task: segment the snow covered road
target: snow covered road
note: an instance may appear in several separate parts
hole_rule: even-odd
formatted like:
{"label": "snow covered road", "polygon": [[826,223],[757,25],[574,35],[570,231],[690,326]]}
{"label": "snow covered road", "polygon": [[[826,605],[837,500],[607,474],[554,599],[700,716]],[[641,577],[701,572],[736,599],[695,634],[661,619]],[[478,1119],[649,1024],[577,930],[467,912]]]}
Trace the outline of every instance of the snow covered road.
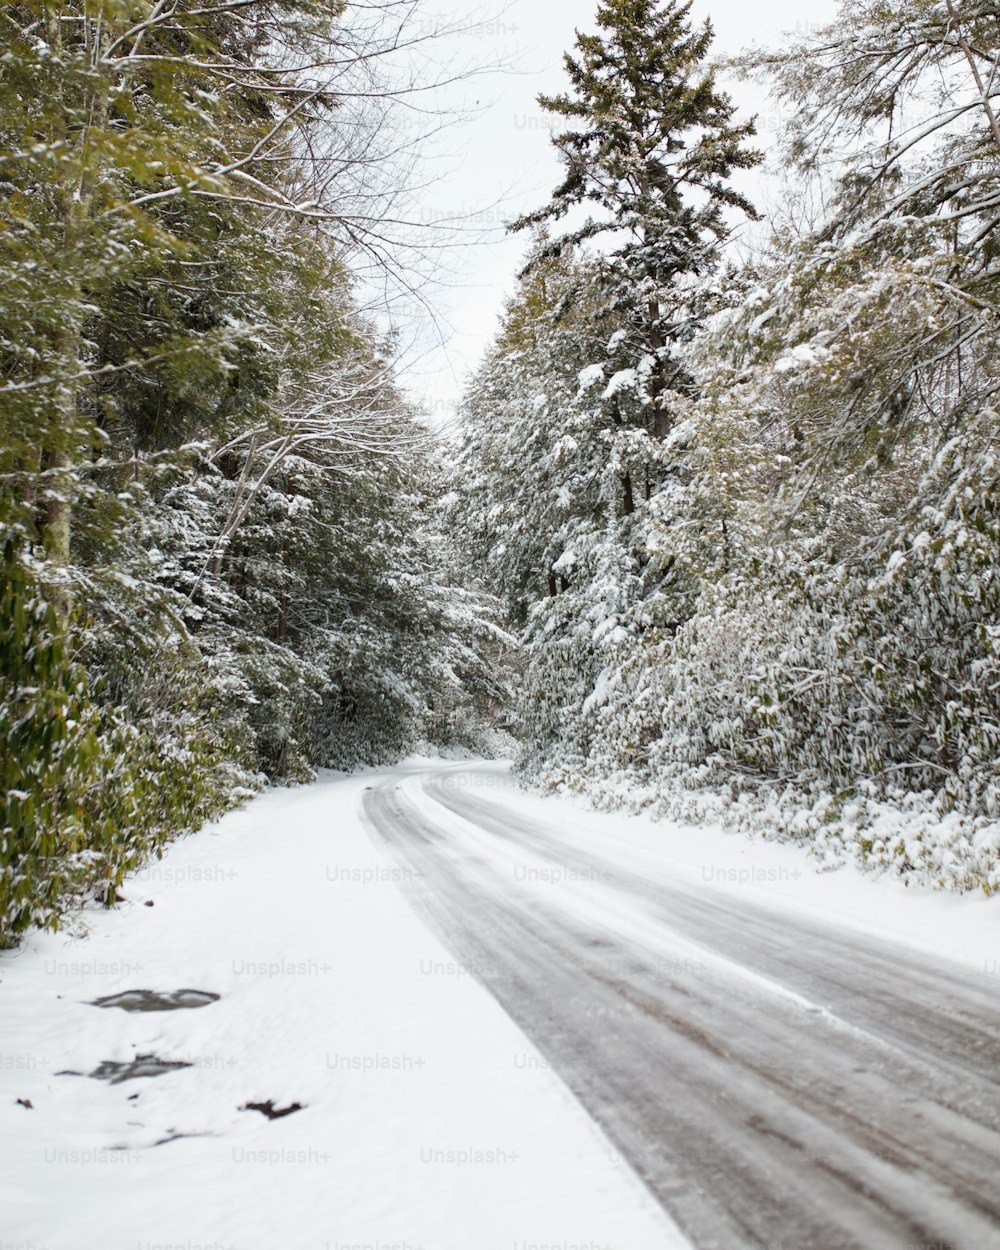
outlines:
{"label": "snow covered road", "polygon": [[[1000,985],[985,962],[970,969],[857,929],[753,896],[680,878],[656,855],[641,856],[626,834],[619,845],[564,819],[555,829],[542,804],[517,799],[497,769],[460,767],[388,780],[365,795],[367,820],[405,874],[405,890],[463,968],[488,987],[700,1250],[994,1250],[1000,1242]],[[735,884],[753,876],[724,871]]]}
{"label": "snow covered road", "polygon": [[801,850],[698,829],[581,811],[572,801],[522,795],[499,765],[420,763],[268,794],[166,850],[163,860],[126,882],[118,910],[87,909],[63,934],[31,934],[18,951],[0,953],[0,1250],[769,1250],[998,1250],[1000,1246],[1000,900],[949,897],[843,872],[818,875]]}
{"label": "snow covered road", "polygon": [[[168,846],[163,859],[124,883],[125,902],[113,912],[90,907],[60,935],[32,933],[17,951],[0,952],[0,1250],[541,1250],[680,1250],[686,1243],[608,1141],[517,1027],[415,916],[398,888],[408,875],[381,859],[360,818],[360,802],[375,778],[326,776],[314,785],[271,791],[201,832]],[[139,1012],[95,1003],[124,993],[126,1006],[142,1006],[142,989],[182,1007]],[[273,1121],[251,1107],[303,1108]],[[394,783],[409,775],[406,768],[387,774]]]}

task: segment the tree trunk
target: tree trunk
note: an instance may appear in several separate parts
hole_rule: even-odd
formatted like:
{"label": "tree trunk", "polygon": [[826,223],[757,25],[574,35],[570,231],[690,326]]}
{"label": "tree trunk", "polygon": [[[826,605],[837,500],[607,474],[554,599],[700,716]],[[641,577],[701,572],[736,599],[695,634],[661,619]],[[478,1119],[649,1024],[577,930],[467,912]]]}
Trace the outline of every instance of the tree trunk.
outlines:
{"label": "tree trunk", "polygon": [[[59,381],[48,412],[49,422],[42,538],[47,560],[64,571],[70,563],[75,489],[74,456],[79,440],[78,396],[81,378],[85,371],[80,307],[86,296],[75,268],[90,226],[91,204],[97,176],[96,159],[87,159],[88,130],[102,130],[108,119],[110,83],[95,74],[96,84],[89,102],[89,124],[82,137],[68,131],[64,137],[83,149],[81,166],[67,169],[59,189],[59,205],[63,223],[62,253],[65,259],[67,310],[64,325],[53,334],[51,369]],[[62,25],[56,5],[46,11],[46,30],[52,51],[57,57],[62,51]],[[65,577],[55,593],[56,609],[65,616],[70,606],[69,586]],[[100,53],[100,45],[93,49],[95,59]]]}
{"label": "tree trunk", "polygon": [[[663,363],[658,357],[651,397],[654,414],[653,421],[653,435],[659,441],[664,441],[670,432],[670,419],[663,405],[666,392],[663,375]],[[650,341],[654,351],[658,355],[667,344],[658,324],[662,314],[658,302],[651,299],[649,303],[650,333]]]}
{"label": "tree trunk", "polygon": [[[670,421],[662,406],[665,389],[663,373],[663,363],[659,355],[667,344],[660,326],[662,311],[658,298],[650,297],[647,306],[650,345],[653,353],[657,358],[657,362],[654,377],[651,381],[651,396],[653,411],[653,436],[659,441],[664,441],[669,433]],[[649,194],[649,176],[648,169],[644,168],[641,175],[641,192],[644,197]],[[643,245],[648,244],[647,232],[644,226],[642,233]]]}
{"label": "tree trunk", "polygon": [[284,645],[287,638],[287,631],[289,599],[287,591],[282,591],[279,600],[279,610],[277,634],[277,640],[279,644]]}
{"label": "tree trunk", "polygon": [[[279,607],[277,629],[277,640],[280,645],[284,645],[287,638],[289,595],[287,589],[282,589],[279,596]],[[281,550],[281,562],[283,573],[287,574],[288,562],[286,544],[283,540]]]}

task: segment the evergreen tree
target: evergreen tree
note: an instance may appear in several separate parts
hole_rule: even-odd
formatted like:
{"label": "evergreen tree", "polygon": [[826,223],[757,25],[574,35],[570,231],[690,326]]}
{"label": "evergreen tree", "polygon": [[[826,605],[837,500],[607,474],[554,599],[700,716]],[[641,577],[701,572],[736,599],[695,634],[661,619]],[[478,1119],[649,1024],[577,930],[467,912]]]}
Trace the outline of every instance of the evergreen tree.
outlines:
{"label": "evergreen tree", "polygon": [[[679,621],[690,609],[692,571],[667,544],[651,558],[650,530],[684,513],[693,452],[675,425],[694,389],[682,355],[713,296],[704,283],[716,264],[734,212],[753,215],[752,206],[728,179],[761,158],[746,145],[754,124],[735,122],[733,105],[704,64],[712,36],[710,24],[692,31],[688,3],[612,0],[597,9],[598,34],[577,36],[576,54],[564,58],[571,89],[564,94],[539,97],[543,108],[568,122],[554,138],[566,175],[547,204],[512,225],[537,231],[515,301],[482,373],[474,382],[467,401],[468,454],[486,478],[476,523],[514,620],[524,628],[526,666],[522,718],[527,732],[526,761],[570,776],[586,760],[594,743],[596,715],[614,674],[654,626]],[[564,218],[570,228],[550,234]]]}
{"label": "evergreen tree", "polygon": [[[579,534],[603,529],[606,517],[605,480],[608,452],[602,422],[580,398],[579,375],[602,344],[593,334],[592,267],[569,256],[540,259],[524,275],[504,314],[498,335],[470,386],[462,408],[462,437],[457,459],[455,504],[471,558],[506,602],[512,624],[523,626],[534,603],[567,588],[569,570],[559,561]],[[536,255],[546,242],[540,237],[535,244]]]}
{"label": "evergreen tree", "polygon": [[570,91],[538,99],[543,109],[567,120],[569,127],[552,138],[565,166],[565,177],[547,204],[514,223],[512,229],[558,221],[580,208],[587,211],[586,219],[549,241],[548,254],[609,234],[613,245],[604,268],[607,302],[628,329],[618,341],[633,367],[643,363],[641,382],[635,383],[643,406],[652,414],[651,432],[661,441],[670,429],[668,392],[685,388],[687,379],[670,346],[690,332],[690,311],[683,296],[684,280],[704,273],[716,260],[718,243],[729,233],[728,209],[756,217],[752,204],[728,181],[735,170],[751,168],[763,158],[744,144],[756,132],[753,121],[735,122],[733,104],[704,64],[713,35],[710,21],[695,31],[688,22],[692,0],[608,0],[597,9],[598,34],[576,34],[576,56],[567,53],[564,60]]}

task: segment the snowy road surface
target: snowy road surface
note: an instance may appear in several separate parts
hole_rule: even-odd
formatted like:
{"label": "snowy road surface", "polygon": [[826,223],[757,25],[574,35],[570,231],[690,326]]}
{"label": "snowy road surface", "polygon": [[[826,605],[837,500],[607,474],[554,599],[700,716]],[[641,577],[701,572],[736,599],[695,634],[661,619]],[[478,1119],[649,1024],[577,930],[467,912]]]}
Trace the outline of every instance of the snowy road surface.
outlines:
{"label": "snowy road surface", "polygon": [[[166,850],[163,860],[127,881],[118,910],[87,909],[64,934],[31,934],[18,951],[0,953],[0,1250],[685,1250],[1000,1250],[1000,900],[950,897],[844,871],[820,875],[802,850],[698,828],[585,812],[566,799],[523,796],[498,765],[415,764],[269,794]],[[273,1121],[253,1107],[302,1108]]]}
{"label": "snowy road surface", "polygon": [[624,863],[614,843],[583,839],[512,802],[496,769],[432,770],[404,783],[389,778],[366,794],[366,818],[405,876],[405,890],[461,966],[488,988],[586,1108],[699,1250],[991,1250],[1000,1244],[1000,995],[996,978],[860,932],[698,883],[681,882],[653,863]]}
{"label": "snowy road surface", "polygon": [[[65,934],[31,934],[18,951],[0,953],[0,1250],[541,1250],[678,1250],[686,1243],[598,1128],[488,992],[457,970],[449,953],[416,917],[398,889],[404,874],[386,867],[362,822],[360,808],[369,778],[325,776],[317,785],[271,791],[204,831],[168,846],[163,859],[124,883],[125,902],[112,913],[91,907]],[[194,1008],[147,1013],[93,1005],[96,1000],[138,989],[166,995],[193,989],[220,997]],[[187,1066],[113,1082],[91,1076],[148,1055]],[[272,1121],[246,1106],[270,1102],[304,1109]]]}

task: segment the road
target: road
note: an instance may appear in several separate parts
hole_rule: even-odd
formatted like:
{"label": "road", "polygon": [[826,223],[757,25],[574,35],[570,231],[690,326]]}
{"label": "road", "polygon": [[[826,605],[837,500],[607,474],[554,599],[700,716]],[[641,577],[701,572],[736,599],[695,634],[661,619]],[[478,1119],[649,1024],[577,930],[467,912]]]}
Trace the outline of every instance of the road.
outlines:
{"label": "road", "polygon": [[696,883],[671,879],[665,868],[637,871],[633,862],[526,815],[471,766],[376,782],[365,796],[365,817],[378,846],[399,866],[411,904],[449,947],[457,963],[488,988],[699,1250],[1000,1250],[1000,997],[995,979],[841,927]]}

